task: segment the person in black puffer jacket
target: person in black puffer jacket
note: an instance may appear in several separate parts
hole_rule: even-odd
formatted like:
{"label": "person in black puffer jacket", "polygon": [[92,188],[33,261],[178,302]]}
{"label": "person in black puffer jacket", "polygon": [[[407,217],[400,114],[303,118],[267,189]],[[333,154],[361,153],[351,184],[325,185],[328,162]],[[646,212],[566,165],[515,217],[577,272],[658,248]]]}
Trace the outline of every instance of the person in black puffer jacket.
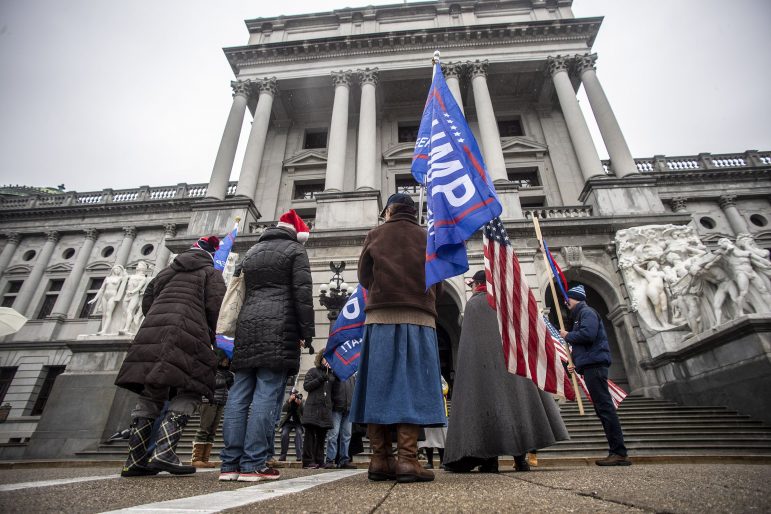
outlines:
{"label": "person in black puffer jacket", "polygon": [[305,376],[303,386],[308,394],[302,419],[305,435],[302,454],[303,468],[310,468],[317,469],[324,465],[324,447],[327,431],[333,426],[332,419],[332,388],[330,380],[332,376],[328,365],[321,352],[315,357],[315,367],[310,369]]}
{"label": "person in black puffer jacket", "polygon": [[235,374],[235,381],[230,393],[224,415],[223,434],[225,446],[220,456],[222,462],[220,480],[255,481],[280,478],[279,470],[267,466],[268,448],[272,442],[277,411],[280,407],[287,377],[299,371],[301,347],[310,344],[315,333],[311,275],[308,257],[302,242],[307,239],[308,227],[293,210],[281,216],[278,226],[266,229],[235,270],[244,276],[245,296],[236,327],[234,351],[231,367]]}
{"label": "person in black puffer jacket", "polygon": [[215,467],[214,463],[209,462],[212,446],[228,397],[228,391],[234,380],[234,376],[230,369],[230,361],[224,350],[218,348],[216,351],[218,360],[213,400],[202,405],[200,415],[200,425],[194,440],[191,463],[194,467],[211,468]]}

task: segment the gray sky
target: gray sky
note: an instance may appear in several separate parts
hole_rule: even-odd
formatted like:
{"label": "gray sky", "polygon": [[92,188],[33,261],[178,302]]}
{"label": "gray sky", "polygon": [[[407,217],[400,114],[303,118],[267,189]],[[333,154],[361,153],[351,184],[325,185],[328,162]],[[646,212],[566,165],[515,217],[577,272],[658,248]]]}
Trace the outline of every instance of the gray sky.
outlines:
{"label": "gray sky", "polygon": [[[324,11],[347,6],[391,4],[395,1],[322,0],[283,2],[248,0],[136,0],[123,2],[91,0],[0,0],[0,184],[51,186],[64,183],[68,190],[88,191],[208,181],[231,102],[229,83],[233,76],[221,48],[246,44],[248,35],[243,19]],[[771,2],[762,0],[574,0],[575,16],[606,16],[594,49],[599,55],[598,74],[635,157],[733,152],[771,149],[771,67],[767,66],[771,55]],[[601,157],[607,156],[582,91],[579,96]],[[236,180],[248,131],[244,128],[232,178]]]}

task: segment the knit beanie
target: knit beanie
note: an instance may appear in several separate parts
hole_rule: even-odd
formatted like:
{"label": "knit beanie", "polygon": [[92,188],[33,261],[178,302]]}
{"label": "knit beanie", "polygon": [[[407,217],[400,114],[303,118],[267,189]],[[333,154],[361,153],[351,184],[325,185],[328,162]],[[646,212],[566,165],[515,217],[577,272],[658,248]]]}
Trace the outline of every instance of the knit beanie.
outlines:
{"label": "knit beanie", "polygon": [[308,240],[309,234],[309,228],[297,213],[292,208],[289,211],[281,215],[277,226],[289,229],[296,233],[298,242],[304,243]]}
{"label": "knit beanie", "polygon": [[193,244],[192,248],[199,248],[208,252],[209,253],[214,254],[219,247],[220,241],[218,237],[214,235],[209,236],[201,237],[197,242]]}
{"label": "knit beanie", "polygon": [[568,298],[571,298],[580,301],[586,301],[586,294],[584,286],[580,284],[570,289],[567,293]]}

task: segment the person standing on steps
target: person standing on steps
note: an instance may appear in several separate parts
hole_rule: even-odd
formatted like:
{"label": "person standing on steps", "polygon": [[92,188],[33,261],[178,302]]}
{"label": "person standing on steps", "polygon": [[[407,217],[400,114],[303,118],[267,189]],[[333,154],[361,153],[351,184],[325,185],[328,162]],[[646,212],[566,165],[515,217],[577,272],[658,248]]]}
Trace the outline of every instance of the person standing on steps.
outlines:
{"label": "person standing on steps", "polygon": [[200,425],[194,440],[191,464],[195,467],[214,468],[216,464],[209,462],[213,443],[227,400],[229,388],[233,385],[234,374],[229,370],[230,362],[224,350],[218,348],[216,352],[218,360],[215,382],[214,397],[212,401],[201,404]]}
{"label": "person standing on steps", "polygon": [[573,325],[570,331],[560,330],[560,335],[571,345],[574,366],[567,367],[570,372],[576,371],[583,375],[595,412],[600,419],[609,445],[609,454],[606,458],[595,461],[598,466],[627,466],[632,464],[628,458],[621,426],[608,387],[608,369],[611,363],[610,351],[605,328],[597,311],[587,305],[585,287],[579,284],[569,290],[567,303]]}
{"label": "person standing on steps", "polygon": [[295,456],[297,461],[302,461],[303,437],[302,419],[303,413],[303,396],[297,390],[293,388],[287,401],[284,406],[285,412],[279,424],[281,431],[281,449],[278,461],[282,462],[287,460],[286,459],[289,448],[289,435],[293,429],[295,433]]}
{"label": "person standing on steps", "polygon": [[[129,440],[129,455],[120,474],[125,477],[153,475],[161,471],[182,475],[194,473],[197,468],[182,464],[175,452],[183,430],[204,396],[211,401],[214,395],[215,375],[217,360],[214,350],[216,325],[226,288],[220,272],[214,269],[213,255],[219,246],[219,240],[215,235],[199,239],[189,250],[181,253],[149,283],[143,295],[142,310],[145,318],[130,347],[115,381],[116,385],[130,390],[140,395],[132,414],[131,434]],[[167,399],[168,409],[161,422],[152,452],[148,451],[153,425]]]}

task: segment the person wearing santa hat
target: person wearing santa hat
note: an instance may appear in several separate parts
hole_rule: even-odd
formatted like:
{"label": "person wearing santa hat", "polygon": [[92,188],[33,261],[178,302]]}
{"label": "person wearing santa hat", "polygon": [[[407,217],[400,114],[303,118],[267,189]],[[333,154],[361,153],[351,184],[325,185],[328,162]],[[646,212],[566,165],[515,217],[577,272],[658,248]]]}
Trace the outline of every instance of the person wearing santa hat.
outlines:
{"label": "person wearing santa hat", "polygon": [[235,381],[230,391],[224,414],[223,433],[225,447],[220,454],[221,466],[220,480],[253,482],[279,479],[280,471],[267,465],[273,438],[276,411],[280,406],[287,378],[299,372],[301,348],[310,344],[315,335],[311,272],[308,257],[302,242],[308,239],[309,229],[293,209],[281,216],[277,226],[266,229],[236,269],[236,274],[243,273],[245,288],[245,296],[236,327],[234,353],[230,368],[235,374]]}

